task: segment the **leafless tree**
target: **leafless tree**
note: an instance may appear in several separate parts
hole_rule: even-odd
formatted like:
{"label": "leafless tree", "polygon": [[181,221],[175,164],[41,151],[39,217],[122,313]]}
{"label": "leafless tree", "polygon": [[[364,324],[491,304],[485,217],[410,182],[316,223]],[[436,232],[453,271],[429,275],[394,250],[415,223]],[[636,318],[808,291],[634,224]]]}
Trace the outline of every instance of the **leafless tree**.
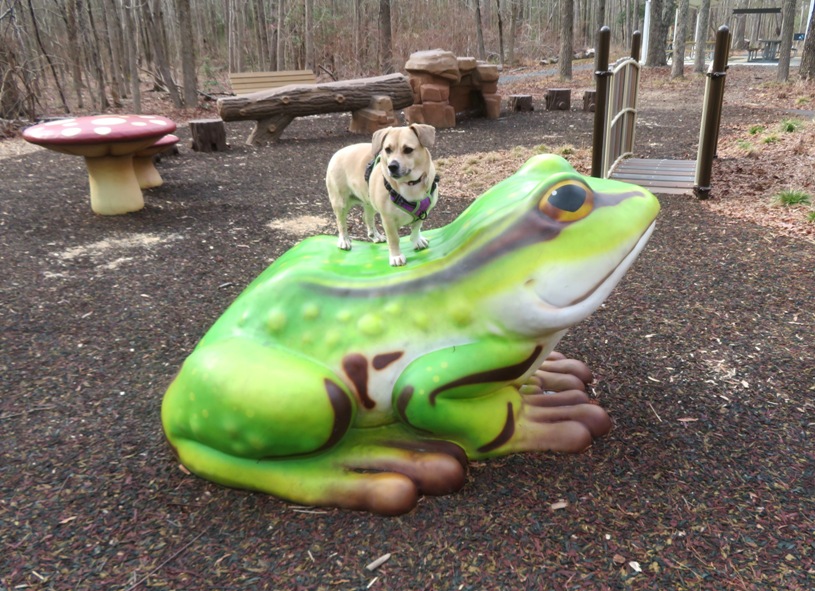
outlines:
{"label": "leafless tree", "polygon": [[[687,24],[689,8],[689,0],[680,0],[676,21],[676,29],[674,35],[674,40],[672,58],[672,66],[671,79],[684,78],[684,67],[687,32]],[[697,47],[696,52],[703,52],[703,48]]]}
{"label": "leafless tree", "polygon": [[777,81],[784,82],[788,80],[789,76],[790,62],[794,28],[796,0],[783,0],[782,7],[782,18],[779,61],[777,72]]}
{"label": "leafless tree", "polygon": [[573,40],[574,12],[574,0],[561,0],[561,8],[560,47],[558,66],[559,76],[562,81],[572,80]]}
{"label": "leafless tree", "polygon": [[815,80],[815,11],[813,11],[808,24],[805,42],[802,51],[802,56],[799,71],[800,78],[804,80]]}

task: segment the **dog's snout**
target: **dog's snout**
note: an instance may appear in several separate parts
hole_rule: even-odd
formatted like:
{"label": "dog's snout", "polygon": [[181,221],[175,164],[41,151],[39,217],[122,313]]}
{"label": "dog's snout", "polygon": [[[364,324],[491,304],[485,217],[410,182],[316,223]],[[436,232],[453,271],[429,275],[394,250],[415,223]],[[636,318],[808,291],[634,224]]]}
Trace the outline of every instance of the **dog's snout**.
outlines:
{"label": "dog's snout", "polygon": [[388,169],[390,173],[395,175],[399,173],[400,167],[400,166],[398,162],[390,162],[388,165]]}

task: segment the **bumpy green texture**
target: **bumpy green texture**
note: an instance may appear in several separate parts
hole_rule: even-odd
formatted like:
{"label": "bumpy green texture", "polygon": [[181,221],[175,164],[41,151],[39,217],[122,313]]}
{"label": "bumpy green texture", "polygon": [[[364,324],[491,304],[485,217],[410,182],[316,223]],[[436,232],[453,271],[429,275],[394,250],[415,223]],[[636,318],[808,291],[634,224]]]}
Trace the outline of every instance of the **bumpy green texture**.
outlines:
{"label": "bumpy green texture", "polygon": [[446,494],[464,485],[466,460],[534,450],[580,451],[611,427],[607,414],[579,391],[544,393],[538,369],[568,328],[590,314],[603,302],[646,244],[660,206],[653,195],[638,186],[581,176],[562,158],[549,155],[531,158],[517,173],[489,190],[448,226],[427,232],[431,247],[414,253],[406,267],[390,267],[382,244],[356,243],[351,251],[339,250],[330,236],[308,238],[287,252],[251,283],[199,342],[165,395],[162,410],[163,429],[183,464],[200,476],[230,486],[263,491],[302,504],[338,506],[395,515],[410,510],[420,494]]}

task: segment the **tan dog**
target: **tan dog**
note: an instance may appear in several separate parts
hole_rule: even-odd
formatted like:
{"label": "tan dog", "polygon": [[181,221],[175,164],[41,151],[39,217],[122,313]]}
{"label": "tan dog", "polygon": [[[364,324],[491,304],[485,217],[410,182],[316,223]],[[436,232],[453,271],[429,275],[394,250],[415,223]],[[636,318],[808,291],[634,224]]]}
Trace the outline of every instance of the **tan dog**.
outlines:
{"label": "tan dog", "polygon": [[[422,223],[428,212],[435,206],[438,196],[436,172],[429,150],[435,143],[435,128],[429,125],[414,124],[407,127],[388,127],[374,133],[372,143],[355,144],[337,151],[332,157],[327,167],[326,182],[329,197],[336,216],[338,232],[338,247],[349,251],[352,243],[347,230],[347,215],[352,206],[360,203],[364,211],[363,216],[369,238],[375,243],[387,240],[390,266],[403,266],[407,260],[400,250],[398,229],[409,225],[411,229],[410,239],[416,251],[428,247],[428,242],[421,234]],[[375,227],[375,214],[379,212],[385,232],[384,238]],[[373,157],[373,165],[367,179],[366,168]]]}

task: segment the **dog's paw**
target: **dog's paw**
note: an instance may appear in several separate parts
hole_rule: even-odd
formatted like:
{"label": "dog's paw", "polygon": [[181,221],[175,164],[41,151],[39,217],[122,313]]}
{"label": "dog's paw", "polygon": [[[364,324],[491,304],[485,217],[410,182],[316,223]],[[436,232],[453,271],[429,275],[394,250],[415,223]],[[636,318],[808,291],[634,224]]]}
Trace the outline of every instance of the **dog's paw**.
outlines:
{"label": "dog's paw", "polygon": [[386,241],[386,237],[377,231],[373,232],[369,232],[368,235],[369,239],[374,243],[381,243]]}
{"label": "dog's paw", "polygon": [[337,244],[338,248],[345,250],[350,250],[352,245],[350,238],[339,236]]}
{"label": "dog's paw", "polygon": [[404,266],[406,263],[406,257],[402,254],[394,256],[390,256],[390,266]]}
{"label": "dog's paw", "polygon": [[425,237],[421,236],[413,243],[415,250],[422,250],[428,247],[429,246],[429,242]]}

